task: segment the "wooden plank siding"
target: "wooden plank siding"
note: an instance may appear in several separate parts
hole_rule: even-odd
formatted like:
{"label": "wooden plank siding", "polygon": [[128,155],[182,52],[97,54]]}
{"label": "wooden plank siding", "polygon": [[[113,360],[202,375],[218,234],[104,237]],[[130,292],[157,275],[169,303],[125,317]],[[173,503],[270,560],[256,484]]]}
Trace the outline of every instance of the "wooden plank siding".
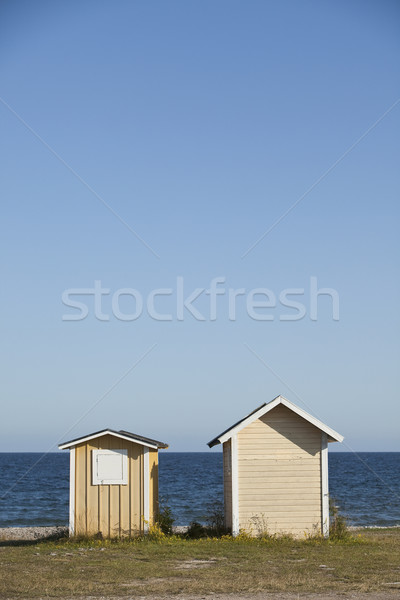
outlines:
{"label": "wooden plank siding", "polygon": [[149,454],[149,462],[150,484],[149,496],[150,500],[150,524],[154,523],[159,510],[158,495],[158,451],[150,449]]}
{"label": "wooden plank siding", "polygon": [[224,497],[224,524],[227,529],[232,529],[232,484],[231,461],[231,441],[229,440],[223,444],[223,475]]}
{"label": "wooden plank siding", "polygon": [[[92,536],[100,533],[104,537],[132,536],[143,533],[144,486],[143,475],[143,446],[107,434],[76,446],[75,487],[75,534]],[[128,485],[92,485],[92,449],[122,449],[127,448],[128,464]],[[158,450],[150,450],[150,522],[152,522],[158,509]]]}
{"label": "wooden plank siding", "polygon": [[290,532],[298,537],[306,533],[321,532],[322,521],[321,488],[321,431],[316,427],[286,407],[280,405],[242,429],[238,434],[239,524],[241,529],[251,531],[255,534],[265,530],[272,534]]}

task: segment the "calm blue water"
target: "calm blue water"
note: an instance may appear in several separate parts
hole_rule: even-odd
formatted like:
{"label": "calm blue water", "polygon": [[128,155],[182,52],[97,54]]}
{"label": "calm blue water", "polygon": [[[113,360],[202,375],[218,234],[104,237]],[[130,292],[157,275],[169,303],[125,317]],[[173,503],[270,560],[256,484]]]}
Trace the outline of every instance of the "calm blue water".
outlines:
{"label": "calm blue water", "polygon": [[[49,454],[43,457],[37,453],[0,453],[0,526],[59,525],[68,523],[69,481],[69,456],[66,452]],[[330,493],[336,500],[342,513],[348,517],[350,524],[364,526],[381,526],[400,525],[400,452],[394,453],[359,453],[361,460],[353,453],[330,453],[329,458]],[[211,507],[222,500],[222,453],[174,453],[161,451],[159,456],[160,464],[160,497],[171,507],[178,525],[185,525],[193,520],[204,522]]]}

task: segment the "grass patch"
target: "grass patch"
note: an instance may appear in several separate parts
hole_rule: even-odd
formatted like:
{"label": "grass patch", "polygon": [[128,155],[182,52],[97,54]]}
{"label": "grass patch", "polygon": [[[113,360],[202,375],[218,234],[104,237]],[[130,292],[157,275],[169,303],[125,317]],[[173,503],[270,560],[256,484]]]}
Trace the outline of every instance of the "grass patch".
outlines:
{"label": "grass patch", "polygon": [[75,540],[43,541],[30,546],[22,545],[18,546],[0,545],[0,597],[17,598],[103,596],[143,596],[152,595],[199,594],[275,592],[314,592],[387,591],[396,587],[391,584],[400,581],[400,528],[384,530],[362,530],[342,540],[306,539],[302,540],[240,537],[234,539],[229,536],[218,538],[186,539],[178,536],[152,536],[148,539],[125,540]]}

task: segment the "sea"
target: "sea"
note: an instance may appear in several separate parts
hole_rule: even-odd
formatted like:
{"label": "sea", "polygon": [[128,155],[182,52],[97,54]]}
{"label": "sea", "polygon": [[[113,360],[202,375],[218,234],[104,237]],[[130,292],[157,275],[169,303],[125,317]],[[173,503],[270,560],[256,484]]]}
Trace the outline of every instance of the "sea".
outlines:
{"label": "sea", "polygon": [[[69,452],[47,453],[0,453],[0,527],[22,526],[68,525],[69,507]],[[329,477],[330,495],[351,526],[378,527],[400,526],[400,452],[373,453],[369,452],[352,453],[348,452],[331,452],[329,456]],[[223,501],[222,454],[214,452],[189,453],[159,452],[159,490],[161,505],[170,507],[176,525],[187,525],[194,521],[205,524],[210,515],[219,510]]]}

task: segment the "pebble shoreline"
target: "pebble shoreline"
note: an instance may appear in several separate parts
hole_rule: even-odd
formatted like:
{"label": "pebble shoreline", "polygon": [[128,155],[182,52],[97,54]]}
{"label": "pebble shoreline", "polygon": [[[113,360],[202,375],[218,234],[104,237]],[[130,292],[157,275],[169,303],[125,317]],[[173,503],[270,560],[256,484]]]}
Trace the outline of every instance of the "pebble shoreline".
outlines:
{"label": "pebble shoreline", "polygon": [[[36,526],[34,527],[10,527],[0,528],[0,541],[30,541],[53,538],[59,538],[68,536],[68,526]],[[373,529],[395,529],[399,526],[377,526],[355,527],[350,526],[348,530]],[[178,534],[182,534],[187,532],[189,526],[173,526],[173,533]]]}
{"label": "pebble shoreline", "polygon": [[0,540],[4,541],[31,541],[50,538],[58,538],[66,536],[68,533],[68,527],[64,526],[38,526],[34,527],[14,527],[0,528]]}
{"label": "pebble shoreline", "polygon": [[[33,541],[42,539],[59,538],[68,536],[68,526],[37,526],[35,527],[12,527],[0,528],[0,541]],[[185,533],[189,527],[185,526],[176,526],[172,528],[174,533]]]}

